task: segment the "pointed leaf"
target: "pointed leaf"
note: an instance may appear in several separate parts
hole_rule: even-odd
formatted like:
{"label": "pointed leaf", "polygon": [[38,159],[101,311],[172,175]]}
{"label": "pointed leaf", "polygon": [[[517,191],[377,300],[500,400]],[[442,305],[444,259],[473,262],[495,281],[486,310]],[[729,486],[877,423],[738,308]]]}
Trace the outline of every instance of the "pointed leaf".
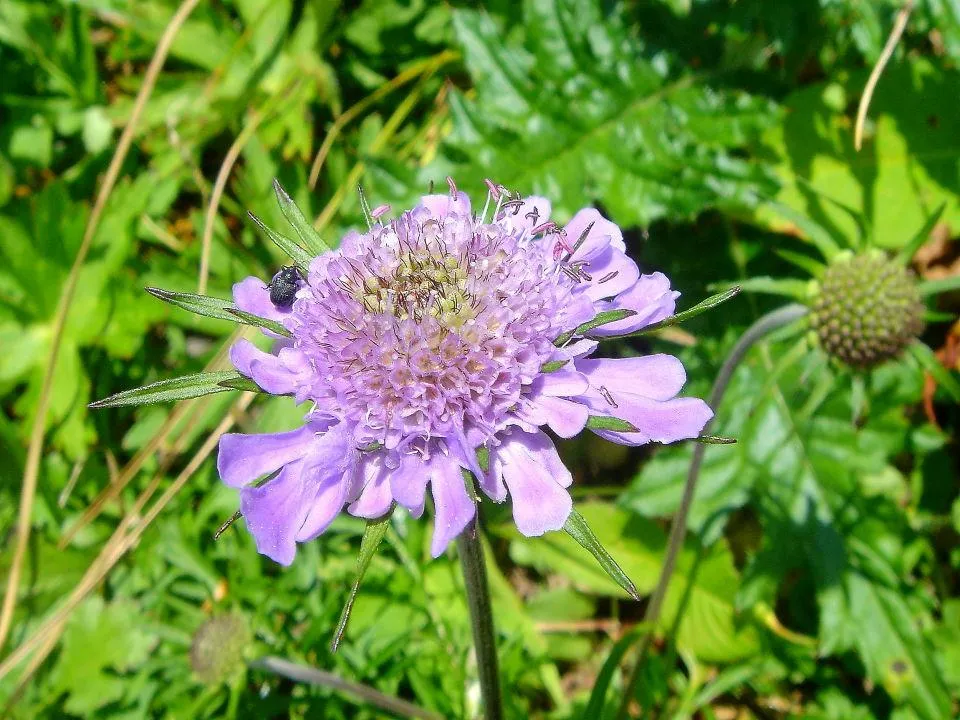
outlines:
{"label": "pointed leaf", "polygon": [[919,285],[919,291],[921,295],[925,297],[951,291],[960,290],[960,274],[942,279],[922,281]]}
{"label": "pointed leaf", "polygon": [[586,424],[586,428],[598,430],[605,430],[617,432],[640,432],[637,428],[627,421],[615,417],[607,416],[589,416]]}
{"label": "pointed leaf", "polygon": [[739,294],[741,287],[735,286],[709,297],[693,307],[632,333],[619,337],[629,337],[640,336],[671,326],[679,324],[695,317],[723,303]]}
{"label": "pointed leaf", "polygon": [[564,526],[564,530],[586,550],[593,555],[607,574],[613,580],[635,600],[640,600],[640,595],[635,585],[599,541],[584,518],[577,510],[573,508]]}
{"label": "pointed leaf", "polygon": [[313,255],[317,256],[330,251],[330,247],[322,238],[277,180],[274,179],[274,187],[279,205],[284,216],[293,227],[300,239],[303,247]]}
{"label": "pointed leaf", "polygon": [[222,387],[237,390],[256,392],[264,392],[253,380],[245,376],[242,375],[236,378],[230,378],[219,383]]}
{"label": "pointed leaf", "polygon": [[639,641],[648,628],[644,624],[632,628],[619,639],[612,647],[602,667],[595,680],[588,703],[581,716],[582,720],[592,720],[603,717],[608,689],[623,658],[629,649]]}
{"label": "pointed leaf", "polygon": [[90,403],[89,408],[98,408],[128,406],[177,401],[234,389],[223,383],[236,382],[244,377],[235,371],[223,371],[199,373],[157,382],[141,387],[124,391],[103,399]]}
{"label": "pointed leaf", "polygon": [[292,338],[292,333],[280,323],[274,320],[263,318],[235,308],[232,308],[227,312],[243,323],[269,330],[283,337]]}
{"label": "pointed leaf", "polygon": [[269,237],[286,255],[290,257],[302,272],[307,273],[311,259],[311,255],[299,245],[285,236],[278,233],[267,226],[263,222],[260,218],[251,212],[248,212],[248,215],[261,231]]}
{"label": "pointed leaf", "polygon": [[950,370],[944,367],[931,349],[924,343],[917,341],[910,345],[908,349],[910,353],[917,361],[933,378],[955,401],[960,402],[960,382]]}
{"label": "pointed leaf", "polygon": [[714,444],[723,445],[736,444],[737,440],[731,437],[710,435],[702,435],[692,439],[696,442],[704,444]]}
{"label": "pointed leaf", "polygon": [[637,314],[635,311],[627,309],[617,309],[619,310],[604,311],[596,315],[593,319],[582,324],[573,330],[568,331],[557,337],[553,343],[559,347],[563,345],[574,336],[582,336],[590,330],[603,325],[619,321]]}
{"label": "pointed leaf", "polygon": [[837,243],[826,229],[802,213],[784,204],[777,202],[772,202],[768,204],[777,214],[793,223],[804,235],[806,239],[816,247],[827,261],[831,260],[841,249]]}
{"label": "pointed leaf", "polygon": [[819,279],[823,274],[826,269],[826,265],[822,262],[805,254],[783,249],[778,249],[774,252],[782,258],[793,265],[807,272],[813,277]]}
{"label": "pointed leaf", "polygon": [[743,291],[785,296],[799,301],[803,301],[809,298],[810,281],[793,278],[774,278],[766,276],[760,276],[746,279],[737,283]]}
{"label": "pointed leaf", "polygon": [[943,202],[924,223],[923,225],[914,236],[901,250],[897,255],[897,261],[905,266],[909,266],[914,256],[919,249],[929,238],[931,233],[943,214],[947,206],[947,202]]}
{"label": "pointed leaf", "polygon": [[157,298],[193,313],[213,318],[237,322],[238,318],[229,312],[234,307],[232,302],[223,299],[188,293],[182,293],[146,286],[145,291]]}
{"label": "pointed leaf", "polygon": [[333,637],[331,641],[331,652],[336,652],[344,634],[362,580],[389,526],[393,509],[377,520],[368,520],[362,539],[357,564],[355,579],[351,588],[347,601],[344,606]]}

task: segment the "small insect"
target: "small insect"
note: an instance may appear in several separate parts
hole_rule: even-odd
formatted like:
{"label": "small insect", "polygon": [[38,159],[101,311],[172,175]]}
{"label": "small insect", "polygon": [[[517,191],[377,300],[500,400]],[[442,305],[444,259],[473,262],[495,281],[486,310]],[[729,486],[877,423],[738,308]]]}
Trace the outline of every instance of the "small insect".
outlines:
{"label": "small insect", "polygon": [[286,308],[291,306],[295,298],[296,292],[300,289],[302,282],[302,277],[298,269],[294,266],[284,266],[272,279],[268,286],[270,293],[270,300],[276,306],[282,308]]}

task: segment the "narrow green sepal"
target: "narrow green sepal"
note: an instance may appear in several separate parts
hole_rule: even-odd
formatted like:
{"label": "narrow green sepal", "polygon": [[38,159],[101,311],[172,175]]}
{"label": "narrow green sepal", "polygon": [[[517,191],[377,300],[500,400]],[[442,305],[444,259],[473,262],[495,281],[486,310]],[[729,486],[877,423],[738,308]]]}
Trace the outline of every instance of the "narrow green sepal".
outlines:
{"label": "narrow green sepal", "polygon": [[274,179],[274,188],[281,211],[298,235],[304,248],[315,256],[331,251],[329,246],[306,218],[293,200],[280,184],[278,180]]}
{"label": "narrow green sepal", "polygon": [[308,271],[310,262],[312,258],[310,254],[298,244],[285,236],[278,233],[264,224],[261,219],[252,212],[247,212],[250,218],[267,237],[277,245],[298,267],[305,275]]}
{"label": "narrow green sepal", "polygon": [[606,573],[613,580],[635,600],[640,600],[640,595],[635,585],[600,542],[591,529],[583,516],[573,509],[568,517],[563,529],[586,550],[593,555]]}
{"label": "narrow green sepal", "polygon": [[618,432],[640,432],[637,428],[627,421],[615,417],[607,416],[589,416],[586,424],[586,428],[597,430],[604,430]]}
{"label": "narrow green sepal", "polygon": [[821,261],[799,252],[783,249],[778,249],[773,252],[786,261],[810,274],[813,277],[818,279],[822,276],[826,269],[826,265]]}
{"label": "narrow green sepal", "polygon": [[[671,316],[635,332],[615,337],[629,337],[642,336],[686,321],[714,308],[739,294],[741,286],[735,286],[707,298],[691,308]],[[606,339],[615,339],[611,337]]]}
{"label": "narrow green sepal", "polygon": [[269,319],[260,317],[235,308],[230,308],[228,312],[237,320],[246,324],[269,330],[281,336],[289,338],[293,337],[292,333],[279,322]]}
{"label": "narrow green sepal", "polygon": [[635,311],[627,309],[617,309],[619,310],[605,311],[600,313],[591,320],[582,324],[573,330],[562,334],[553,342],[557,346],[562,346],[574,336],[583,335],[589,331],[603,325],[619,321],[630,317],[636,314]]}
{"label": "narrow green sepal", "polygon": [[556,361],[551,361],[543,364],[540,369],[540,373],[551,373],[559,370],[569,363],[569,360],[558,360]]}
{"label": "narrow green sepal", "polygon": [[[794,278],[776,278],[768,276],[758,276],[738,282],[738,286],[742,291],[776,295],[787,297],[803,302],[809,299],[811,282],[812,281]],[[725,287],[723,283],[713,285],[711,289]]]}
{"label": "narrow green sepal", "polygon": [[237,322],[237,318],[229,312],[234,306],[232,302],[218,298],[188,293],[174,292],[152,287],[146,287],[145,291],[157,298],[195,314],[233,322]]}
{"label": "narrow green sepal", "polygon": [[728,445],[737,443],[736,439],[731,437],[710,435],[702,435],[692,439],[696,442],[703,444]]}
{"label": "narrow green sepal", "polygon": [[146,404],[179,401],[234,389],[225,383],[235,382],[245,378],[235,371],[204,372],[157,382],[138,388],[127,390],[89,404],[88,407],[96,409],[110,407],[133,406]]}
{"label": "narrow green sepal", "polygon": [[362,538],[357,563],[355,578],[347,600],[343,608],[330,645],[331,653],[337,651],[344,634],[363,578],[390,525],[393,507],[383,517],[373,520],[368,520]]}
{"label": "narrow green sepal", "polygon": [[237,378],[232,378],[220,382],[219,385],[225,388],[236,390],[256,392],[265,392],[253,380],[245,376],[241,375]]}
{"label": "narrow green sepal", "polygon": [[909,266],[914,256],[921,246],[928,240],[930,235],[946,208],[947,203],[943,202],[924,223],[915,235],[900,251],[896,257],[897,262],[904,266]]}
{"label": "narrow green sepal", "polygon": [[842,250],[828,230],[803,214],[784,204],[777,202],[768,203],[778,214],[791,222],[805,234],[807,240],[817,248],[826,261],[830,261]]}
{"label": "narrow green sepal", "polygon": [[921,296],[926,297],[935,295],[946,292],[960,290],[960,276],[952,276],[936,280],[927,280],[923,281],[918,284],[918,289]]}
{"label": "narrow green sepal", "polygon": [[931,349],[919,340],[908,346],[908,350],[921,367],[929,373],[937,383],[941,387],[952,397],[954,401],[960,402],[960,382],[948,369],[944,367]]}

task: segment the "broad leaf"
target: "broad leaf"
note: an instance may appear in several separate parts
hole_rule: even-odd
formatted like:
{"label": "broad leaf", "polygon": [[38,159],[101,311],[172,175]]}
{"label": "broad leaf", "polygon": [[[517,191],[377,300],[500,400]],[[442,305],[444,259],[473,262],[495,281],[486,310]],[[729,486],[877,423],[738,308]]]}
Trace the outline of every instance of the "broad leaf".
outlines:
{"label": "broad leaf", "polygon": [[454,132],[450,140],[452,155],[470,159],[456,170],[458,182],[476,187],[495,168],[495,181],[523,193],[549,196],[560,216],[568,216],[592,200],[601,199],[613,219],[622,225],[645,225],[662,216],[692,216],[709,206],[750,206],[758,196],[773,190],[765,171],[736,152],[776,117],[770,102],[711,85],[705,79],[673,72],[668,55],[643,46],[616,15],[605,11],[600,0],[527,0],[510,23],[522,25],[524,43],[516,42],[517,33],[505,33],[486,12],[466,10],[456,12],[453,24],[476,89],[475,99],[456,92],[449,95]]}

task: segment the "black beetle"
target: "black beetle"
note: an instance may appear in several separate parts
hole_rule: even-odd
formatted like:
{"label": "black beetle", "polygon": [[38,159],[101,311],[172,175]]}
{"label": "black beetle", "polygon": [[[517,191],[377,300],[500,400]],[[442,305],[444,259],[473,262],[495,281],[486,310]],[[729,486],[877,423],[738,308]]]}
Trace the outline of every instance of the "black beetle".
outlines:
{"label": "black beetle", "polygon": [[302,283],[302,277],[298,269],[294,266],[284,266],[272,279],[268,286],[270,293],[270,300],[276,306],[282,308],[286,308],[291,306]]}

